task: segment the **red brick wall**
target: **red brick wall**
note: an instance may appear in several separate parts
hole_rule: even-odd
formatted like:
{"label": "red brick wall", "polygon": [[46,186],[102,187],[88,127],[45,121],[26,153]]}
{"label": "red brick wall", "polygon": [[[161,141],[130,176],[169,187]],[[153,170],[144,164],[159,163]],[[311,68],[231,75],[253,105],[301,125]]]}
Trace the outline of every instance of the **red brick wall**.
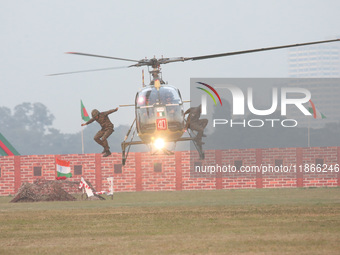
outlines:
{"label": "red brick wall", "polygon": [[[176,152],[172,155],[161,155],[153,156],[148,153],[131,153],[121,173],[114,173],[114,169],[119,170],[121,162],[121,153],[113,153],[109,158],[104,158],[99,154],[40,155],[0,157],[0,195],[14,195],[23,183],[28,182],[32,183],[37,178],[42,178],[50,180],[54,180],[56,176],[55,158],[70,161],[73,177],[68,180],[78,182],[81,176],[89,180],[98,191],[109,190],[108,177],[114,177],[114,192],[149,191],[198,190],[264,188],[305,187],[320,187],[324,186],[331,187],[340,186],[340,175],[339,171],[340,157],[340,147],[316,147],[314,148],[281,148],[259,149],[211,150],[205,152],[205,162],[199,160],[197,154],[189,151]],[[216,165],[226,165],[233,166],[241,161],[243,167],[264,166],[275,166],[275,160],[282,160],[283,166],[290,167],[297,165],[302,166],[302,170],[283,172],[258,171],[243,173],[221,173],[193,175],[194,164],[199,164],[203,166]],[[305,164],[309,167],[321,160],[328,169],[326,173],[318,173],[314,171],[304,171]],[[82,166],[82,175],[74,175],[74,166]],[[41,176],[34,176],[34,167],[41,167]],[[155,167],[161,163],[161,172],[155,172]],[[329,171],[329,167],[333,167],[333,172]]]}
{"label": "red brick wall", "polygon": [[15,165],[14,167],[15,161],[15,156],[9,156],[7,157],[0,157],[0,167],[1,171],[0,184],[0,195],[4,195],[13,194],[15,193],[15,186],[19,184],[15,181]]}

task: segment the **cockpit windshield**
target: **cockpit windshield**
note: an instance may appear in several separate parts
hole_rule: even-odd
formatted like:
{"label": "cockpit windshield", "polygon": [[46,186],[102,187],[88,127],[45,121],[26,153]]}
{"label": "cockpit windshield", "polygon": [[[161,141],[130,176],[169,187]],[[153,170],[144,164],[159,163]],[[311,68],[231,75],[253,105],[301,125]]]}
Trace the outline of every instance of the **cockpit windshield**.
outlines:
{"label": "cockpit windshield", "polygon": [[142,107],[149,106],[156,104],[166,105],[173,104],[182,104],[182,101],[180,96],[178,92],[175,88],[171,87],[161,86],[158,91],[155,87],[150,88],[146,88],[139,92],[137,97],[136,98],[136,104],[138,107]]}

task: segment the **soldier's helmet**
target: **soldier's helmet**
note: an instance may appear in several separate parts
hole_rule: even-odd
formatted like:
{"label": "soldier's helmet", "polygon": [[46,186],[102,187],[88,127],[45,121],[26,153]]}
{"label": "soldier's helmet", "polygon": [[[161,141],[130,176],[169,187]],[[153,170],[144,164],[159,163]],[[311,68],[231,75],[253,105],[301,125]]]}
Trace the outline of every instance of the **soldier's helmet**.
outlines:
{"label": "soldier's helmet", "polygon": [[98,116],[100,112],[96,109],[93,109],[91,113],[93,119],[94,118]]}

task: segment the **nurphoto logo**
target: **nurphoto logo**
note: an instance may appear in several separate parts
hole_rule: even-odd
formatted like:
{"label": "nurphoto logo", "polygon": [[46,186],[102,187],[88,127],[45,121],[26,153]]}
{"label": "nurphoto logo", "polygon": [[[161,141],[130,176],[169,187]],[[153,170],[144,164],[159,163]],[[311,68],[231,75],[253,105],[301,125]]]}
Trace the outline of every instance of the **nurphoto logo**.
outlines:
{"label": "nurphoto logo", "polygon": [[[230,84],[215,84],[211,85],[201,82],[195,82],[208,88],[213,92],[220,102],[220,106],[222,106],[222,101],[220,95],[231,94],[232,100],[232,116],[246,116],[246,110],[252,114],[258,116],[268,116],[279,110],[281,115],[282,116],[286,116],[288,106],[293,106],[305,116],[312,116],[310,112],[303,104],[308,103],[311,99],[311,93],[307,88],[291,87],[283,87],[279,88],[275,87],[271,88],[271,99],[270,97],[271,104],[269,108],[265,109],[257,109],[254,105],[255,98],[254,94],[254,90],[251,86],[246,88],[246,93],[244,93],[240,87]],[[230,127],[241,126],[256,127],[256,128],[265,126],[267,124],[272,127],[279,123],[283,127],[295,127],[298,125],[298,121],[294,119],[285,119],[283,120],[270,118],[266,119],[258,119],[254,118],[250,119],[237,120],[221,118],[214,118],[212,122],[214,128],[218,125],[230,125]],[[207,88],[198,87],[196,88],[206,93],[201,93],[201,99],[202,115],[207,115],[208,110],[207,95],[210,96],[216,107],[217,103],[215,97]]]}

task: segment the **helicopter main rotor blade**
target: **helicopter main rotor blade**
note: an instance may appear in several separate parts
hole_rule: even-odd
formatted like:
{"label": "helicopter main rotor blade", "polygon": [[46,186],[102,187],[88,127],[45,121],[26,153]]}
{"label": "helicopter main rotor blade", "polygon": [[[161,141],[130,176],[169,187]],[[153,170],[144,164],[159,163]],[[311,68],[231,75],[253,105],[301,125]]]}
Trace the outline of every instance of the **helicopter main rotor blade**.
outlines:
{"label": "helicopter main rotor blade", "polygon": [[90,72],[101,71],[108,70],[119,69],[128,68],[132,66],[122,66],[120,67],[113,67],[97,69],[85,70],[76,71],[60,73],[50,74],[46,76],[52,76],[63,75],[79,73]]}
{"label": "helicopter main rotor blade", "polygon": [[98,55],[76,52],[65,52],[68,54],[80,55],[85,56],[104,58],[111,59],[126,61],[135,62],[135,64],[129,66],[98,69],[71,72],[52,74],[49,76],[57,75],[72,74],[77,73],[98,71],[116,69],[133,67],[150,66],[157,69],[159,65],[171,63],[176,62],[182,62],[192,60],[192,61],[199,60],[237,55],[258,52],[263,51],[267,51],[286,48],[297,47],[318,44],[334,42],[339,42],[340,39],[333,39],[331,40],[317,41],[304,43],[296,44],[285,45],[272,47],[253,49],[241,51],[237,51],[217,54],[205,55],[193,57],[186,57],[164,58],[156,59],[155,57],[151,59],[134,60],[130,59],[114,57]]}
{"label": "helicopter main rotor blade", "polygon": [[97,55],[85,53],[75,52],[66,52],[66,54],[71,54],[78,55],[87,56],[94,57],[105,58],[119,60],[125,61],[136,62],[138,63],[140,61],[136,60],[121,58],[107,56]]}
{"label": "helicopter main rotor blade", "polygon": [[[178,59],[177,61],[181,61],[194,60],[192,61],[199,60],[213,58],[229,56],[236,55],[251,53],[256,52],[273,50],[287,48],[303,46],[317,44],[325,43],[334,42],[340,41],[340,39],[334,39],[332,40],[319,41],[304,43],[279,46],[264,48],[255,49],[240,51],[223,53],[219,54],[206,55],[193,57],[187,58]],[[171,62],[176,62],[174,61],[168,61]]]}

